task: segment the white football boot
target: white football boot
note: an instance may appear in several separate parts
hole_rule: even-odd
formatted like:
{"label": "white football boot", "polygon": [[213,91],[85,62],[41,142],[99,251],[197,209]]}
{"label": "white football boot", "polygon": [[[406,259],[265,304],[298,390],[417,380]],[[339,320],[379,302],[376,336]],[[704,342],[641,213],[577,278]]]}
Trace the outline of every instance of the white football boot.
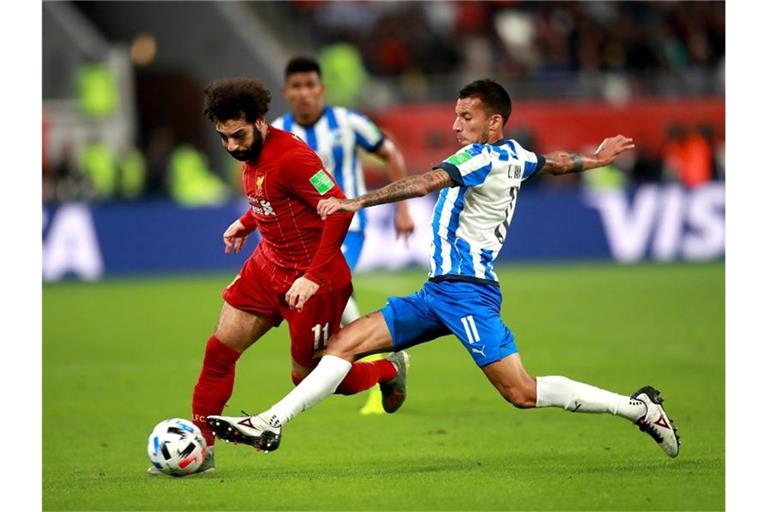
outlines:
{"label": "white football boot", "polygon": [[666,413],[662,405],[663,400],[660,391],[650,386],[645,386],[633,394],[631,398],[640,401],[646,405],[646,414],[637,420],[635,424],[639,426],[640,430],[651,436],[667,455],[674,458],[679,454],[679,450],[680,442],[676,427]]}
{"label": "white football boot", "polygon": [[248,444],[260,451],[271,452],[279,448],[282,427],[272,425],[265,419],[258,415],[252,416],[247,415],[240,417],[216,416],[207,416],[206,421],[208,426],[216,437],[227,442]]}

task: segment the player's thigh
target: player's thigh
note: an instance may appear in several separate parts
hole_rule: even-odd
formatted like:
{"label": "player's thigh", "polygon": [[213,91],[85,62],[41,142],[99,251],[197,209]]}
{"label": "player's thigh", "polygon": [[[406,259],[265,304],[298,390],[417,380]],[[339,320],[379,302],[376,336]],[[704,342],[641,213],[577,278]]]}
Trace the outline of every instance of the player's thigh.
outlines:
{"label": "player's thigh", "polygon": [[246,312],[235,308],[226,302],[224,302],[218,319],[215,334],[219,341],[226,346],[239,352],[243,352],[266,333],[276,323],[273,318],[257,314]]}
{"label": "player's thigh", "polygon": [[225,345],[242,352],[262,336],[269,328],[279,325],[282,319],[280,312],[280,295],[270,287],[270,281],[251,257],[244,264],[240,272],[235,278],[222,292],[222,297],[225,302],[221,312],[217,326],[216,335]]}
{"label": "player's thigh", "polygon": [[483,367],[518,352],[513,335],[500,317],[501,296],[497,287],[488,286],[471,283],[446,281],[439,283],[428,283],[427,290],[431,298],[432,309],[449,330],[457,337],[479,367]]}
{"label": "player's thigh", "polygon": [[341,317],[352,290],[351,283],[346,287],[340,290],[311,297],[305,304],[301,311],[294,310],[285,306],[280,310],[288,323],[291,342],[291,356],[295,367],[313,368],[325,352],[332,335],[340,330]]}
{"label": "player's thigh", "polygon": [[331,338],[326,353],[351,361],[376,353],[394,351],[392,338],[381,310],[363,316],[345,326]]}
{"label": "player's thigh", "polygon": [[450,333],[450,332],[433,310],[430,298],[422,289],[409,296],[401,297],[388,297],[386,306],[379,311],[392,341],[393,350],[402,350],[437,338]]}

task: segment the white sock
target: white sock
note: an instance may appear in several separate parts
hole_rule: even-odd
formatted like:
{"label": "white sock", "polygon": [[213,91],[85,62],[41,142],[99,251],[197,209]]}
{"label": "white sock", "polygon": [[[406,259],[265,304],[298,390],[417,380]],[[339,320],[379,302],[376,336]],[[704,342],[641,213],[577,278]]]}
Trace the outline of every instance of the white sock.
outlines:
{"label": "white sock", "polygon": [[322,357],[317,367],[280,401],[269,409],[258,415],[267,420],[272,426],[277,427],[284,425],[301,412],[313,406],[334,392],[346,376],[353,365],[349,362],[333,355],[327,355]]}
{"label": "white sock", "polygon": [[625,418],[631,421],[635,421],[646,414],[646,406],[640,401],[560,376],[545,376],[536,378],[537,384],[537,400],[536,407],[560,407],[571,412],[600,413],[608,412]]}
{"label": "white sock", "polygon": [[346,325],[352,322],[361,316],[359,309],[353,296],[350,296],[343,312],[341,321],[342,325]]}

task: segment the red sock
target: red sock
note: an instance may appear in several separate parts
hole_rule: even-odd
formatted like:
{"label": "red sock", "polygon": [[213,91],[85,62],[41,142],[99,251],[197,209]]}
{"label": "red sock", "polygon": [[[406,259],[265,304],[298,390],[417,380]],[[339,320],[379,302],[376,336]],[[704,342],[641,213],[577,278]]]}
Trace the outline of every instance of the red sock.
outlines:
{"label": "red sock", "polygon": [[193,421],[201,430],[209,446],[214,444],[214,438],[205,421],[205,417],[209,415],[219,415],[232,393],[235,373],[235,364],[240,356],[238,352],[224,345],[213,335],[208,340],[201,372],[194,389],[192,403]]}
{"label": "red sock", "polygon": [[398,374],[393,363],[385,359],[381,359],[370,362],[355,362],[345,378],[337,388],[335,394],[351,395],[368,389],[380,382],[385,382],[392,379]]}

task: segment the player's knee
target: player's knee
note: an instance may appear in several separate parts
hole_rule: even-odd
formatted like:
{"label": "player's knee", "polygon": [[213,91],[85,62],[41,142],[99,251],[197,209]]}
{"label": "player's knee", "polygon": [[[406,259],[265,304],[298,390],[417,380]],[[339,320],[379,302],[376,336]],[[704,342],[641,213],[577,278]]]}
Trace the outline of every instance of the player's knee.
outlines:
{"label": "player's knee", "polygon": [[523,409],[535,407],[536,401],[535,392],[532,394],[526,386],[505,386],[498,389],[504,399],[515,407],[521,409]]}
{"label": "player's knee", "polygon": [[353,395],[359,392],[359,389],[351,385],[345,380],[341,382],[334,392],[334,394],[344,395],[348,396]]}
{"label": "player's knee", "polygon": [[355,335],[343,329],[332,336],[329,342],[326,353],[350,361],[354,361],[356,354],[357,340]]}

